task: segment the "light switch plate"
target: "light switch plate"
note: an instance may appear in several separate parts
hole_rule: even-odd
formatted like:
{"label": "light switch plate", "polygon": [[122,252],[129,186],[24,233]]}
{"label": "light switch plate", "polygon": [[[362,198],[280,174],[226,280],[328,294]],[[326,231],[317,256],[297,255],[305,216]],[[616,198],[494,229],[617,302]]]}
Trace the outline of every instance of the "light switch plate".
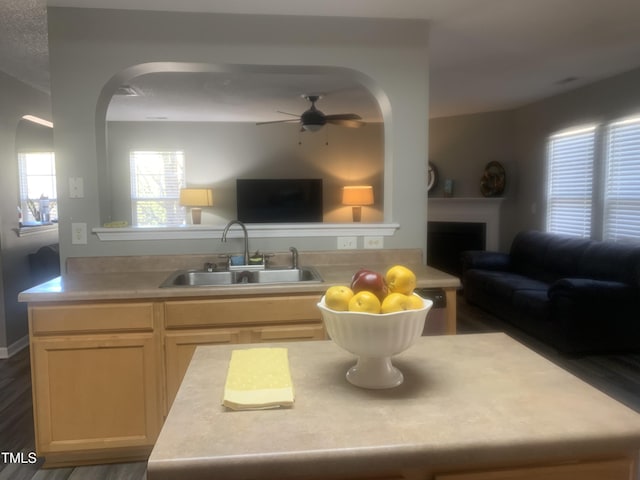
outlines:
{"label": "light switch plate", "polygon": [[69,198],[84,198],[84,192],[83,177],[69,177]]}
{"label": "light switch plate", "polygon": [[350,237],[337,237],[337,249],[356,249],[357,247],[357,237],[353,236],[348,236]]}

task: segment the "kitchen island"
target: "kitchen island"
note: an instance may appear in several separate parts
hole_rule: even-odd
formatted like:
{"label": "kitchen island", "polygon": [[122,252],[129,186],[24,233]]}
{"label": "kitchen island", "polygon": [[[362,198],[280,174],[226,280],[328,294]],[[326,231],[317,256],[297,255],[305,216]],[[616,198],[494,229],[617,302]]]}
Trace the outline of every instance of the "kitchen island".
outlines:
{"label": "kitchen island", "polygon": [[[327,338],[316,302],[330,285],[348,284],[355,270],[364,266],[381,270],[398,263],[409,266],[418,274],[418,287],[443,289],[447,296],[446,332],[455,333],[455,295],[460,283],[458,278],[423,265],[421,249],[324,252],[300,252],[300,265],[315,266],[325,281],[316,283],[247,284],[200,287],[159,287],[174,270],[202,268],[205,263],[217,260],[215,255],[69,258],[63,276],[22,292],[19,299],[28,303],[36,451],[49,467],[147,459],[177,392],[196,346],[287,341],[310,341]],[[290,266],[291,254],[282,253],[271,258],[272,265]]]}
{"label": "kitchen island", "polygon": [[364,390],[349,384],[343,376],[355,358],[329,341],[272,344],[287,348],[296,398],[293,408],[271,410],[231,411],[220,405],[231,351],[249,346],[198,347],[148,462],[148,480],[209,479],[400,479],[445,480],[530,479],[635,480],[640,446],[640,415],[585,383],[505,335],[497,334],[422,337],[408,350],[394,358],[394,364],[404,373],[405,382],[397,388],[385,390]]}

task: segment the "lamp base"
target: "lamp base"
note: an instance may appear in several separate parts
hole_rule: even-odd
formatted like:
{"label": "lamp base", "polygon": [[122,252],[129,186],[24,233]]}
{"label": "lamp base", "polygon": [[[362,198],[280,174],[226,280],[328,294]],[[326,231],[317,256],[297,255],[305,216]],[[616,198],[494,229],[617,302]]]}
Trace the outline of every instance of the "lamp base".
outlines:
{"label": "lamp base", "polygon": [[361,222],[361,218],[362,208],[361,206],[353,206],[352,208],[352,212],[353,222]]}
{"label": "lamp base", "polygon": [[191,209],[192,223],[193,224],[201,224],[201,217],[202,209],[198,207],[194,207]]}

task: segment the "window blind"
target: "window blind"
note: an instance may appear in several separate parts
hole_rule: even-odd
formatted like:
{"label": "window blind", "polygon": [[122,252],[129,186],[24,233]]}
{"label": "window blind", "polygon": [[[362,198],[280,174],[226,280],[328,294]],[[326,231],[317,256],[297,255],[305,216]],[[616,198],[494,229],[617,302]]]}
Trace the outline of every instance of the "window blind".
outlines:
{"label": "window blind", "polygon": [[608,128],[606,161],[607,165],[607,173],[605,185],[604,206],[604,239],[613,241],[640,240],[640,116],[613,123]]}
{"label": "window blind", "polygon": [[132,224],[140,226],[167,225],[180,225],[184,223],[185,215],[184,208],[179,205],[180,189],[185,187],[184,153],[180,151],[167,152],[151,151],[131,151],[130,158],[132,216]]}
{"label": "window blind", "polygon": [[557,233],[590,238],[591,228],[595,142],[596,138],[596,126],[590,126],[554,135],[550,137],[548,144],[547,161],[547,231]]}

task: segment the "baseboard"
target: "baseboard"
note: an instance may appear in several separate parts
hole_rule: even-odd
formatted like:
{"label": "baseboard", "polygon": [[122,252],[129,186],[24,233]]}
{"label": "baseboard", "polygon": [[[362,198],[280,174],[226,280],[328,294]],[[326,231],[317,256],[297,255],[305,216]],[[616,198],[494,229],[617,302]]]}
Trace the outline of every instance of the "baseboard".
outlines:
{"label": "baseboard", "polygon": [[0,359],[5,359],[9,358],[28,346],[29,344],[29,339],[28,335],[26,335],[7,347],[0,347]]}

